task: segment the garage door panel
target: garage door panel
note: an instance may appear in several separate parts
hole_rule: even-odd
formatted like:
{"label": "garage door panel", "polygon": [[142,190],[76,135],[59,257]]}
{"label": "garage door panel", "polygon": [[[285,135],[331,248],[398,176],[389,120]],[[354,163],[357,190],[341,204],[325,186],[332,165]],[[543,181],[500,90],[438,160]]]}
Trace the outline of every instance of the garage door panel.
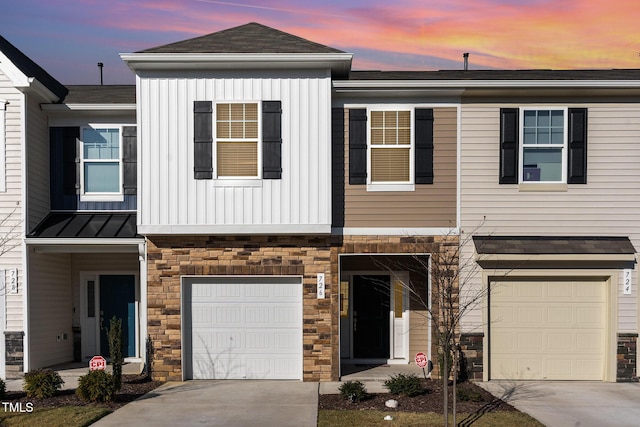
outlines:
{"label": "garage door panel", "polygon": [[[524,280],[520,281],[501,281],[491,288],[490,305],[490,373],[491,379],[581,379],[598,380],[603,379],[606,326],[606,284],[601,281],[546,281]],[[507,313],[515,313],[512,319]]]}
{"label": "garage door panel", "polygon": [[201,282],[191,284],[191,300],[187,307],[191,312],[191,339],[190,368],[193,379],[302,379],[302,286],[300,278],[285,278],[281,284],[273,279],[248,278],[246,284],[234,277],[229,283]]}

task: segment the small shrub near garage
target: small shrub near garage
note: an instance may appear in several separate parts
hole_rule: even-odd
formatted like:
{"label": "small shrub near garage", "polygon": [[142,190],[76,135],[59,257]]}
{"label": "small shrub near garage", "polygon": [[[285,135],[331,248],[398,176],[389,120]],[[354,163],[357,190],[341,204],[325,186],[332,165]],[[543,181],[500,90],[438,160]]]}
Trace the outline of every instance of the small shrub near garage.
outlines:
{"label": "small shrub near garage", "polygon": [[23,387],[28,397],[35,398],[49,398],[54,396],[61,388],[64,382],[58,373],[49,369],[36,369],[25,374]]}
{"label": "small shrub near garage", "polygon": [[462,402],[472,402],[476,403],[483,402],[485,399],[480,391],[469,388],[456,388],[457,399]]}
{"label": "small shrub near garage", "polygon": [[369,395],[364,384],[359,381],[348,381],[340,385],[339,390],[340,394],[345,400],[349,400],[351,402],[357,402],[368,399]]}
{"label": "small shrub near garage", "polygon": [[413,374],[407,375],[401,373],[396,375],[392,375],[389,379],[384,381],[384,387],[388,389],[390,393],[398,395],[415,396],[425,393],[425,389],[422,382],[422,379]]}
{"label": "small shrub near garage", "polygon": [[4,380],[0,379],[0,400],[2,400],[6,398],[6,384]]}
{"label": "small shrub near garage", "polygon": [[78,386],[76,390],[76,395],[81,399],[85,401],[96,402],[104,402],[111,401],[116,392],[116,384],[112,375],[102,370],[95,370],[93,371],[89,371],[86,375],[82,376],[78,379]]}

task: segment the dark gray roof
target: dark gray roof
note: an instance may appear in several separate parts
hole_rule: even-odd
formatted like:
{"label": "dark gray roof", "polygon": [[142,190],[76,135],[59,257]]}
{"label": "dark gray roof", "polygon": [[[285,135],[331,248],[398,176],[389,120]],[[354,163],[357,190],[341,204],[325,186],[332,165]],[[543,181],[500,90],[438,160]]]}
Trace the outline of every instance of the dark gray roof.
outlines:
{"label": "dark gray roof", "polygon": [[593,237],[571,236],[567,237],[547,236],[474,236],[473,240],[478,254],[528,254],[532,255],[539,254],[635,254],[635,250],[628,237]]}
{"label": "dark gray roof", "polygon": [[640,80],[640,69],[600,69],[598,70],[465,70],[413,71],[351,71],[349,80],[568,80]]}
{"label": "dark gray roof", "polygon": [[35,228],[32,232],[28,234],[28,238],[132,238],[141,237],[137,234],[136,223],[136,214],[128,212],[120,213],[86,213],[74,212],[72,213],[51,213],[39,224]]}
{"label": "dark gray roof", "polygon": [[136,104],[136,85],[68,85],[69,92],[64,100],[64,104]]}
{"label": "dark gray roof", "polygon": [[26,76],[35,78],[60,99],[63,99],[67,93],[65,86],[60,83],[43,69],[0,35],[0,49],[9,60]]}
{"label": "dark gray roof", "polygon": [[198,37],[182,41],[140,51],[136,53],[345,53],[339,50],[326,46],[254,22]]}

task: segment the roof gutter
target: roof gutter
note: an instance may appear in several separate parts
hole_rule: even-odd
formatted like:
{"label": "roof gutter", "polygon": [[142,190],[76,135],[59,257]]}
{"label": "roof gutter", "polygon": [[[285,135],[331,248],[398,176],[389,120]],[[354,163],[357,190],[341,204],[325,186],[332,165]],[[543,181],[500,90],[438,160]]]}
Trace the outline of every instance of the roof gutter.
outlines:
{"label": "roof gutter", "polygon": [[347,91],[381,89],[453,89],[490,88],[607,88],[640,88],[640,80],[439,80],[413,79],[411,80],[342,80],[333,82],[333,86],[336,91]]}
{"label": "roof gutter", "polygon": [[330,68],[335,76],[347,76],[350,70],[353,55],[349,53],[327,53],[321,54],[289,53],[121,53],[120,56],[133,71],[143,70],[206,69],[234,69],[259,68],[263,69],[300,68],[308,69],[315,68]]}

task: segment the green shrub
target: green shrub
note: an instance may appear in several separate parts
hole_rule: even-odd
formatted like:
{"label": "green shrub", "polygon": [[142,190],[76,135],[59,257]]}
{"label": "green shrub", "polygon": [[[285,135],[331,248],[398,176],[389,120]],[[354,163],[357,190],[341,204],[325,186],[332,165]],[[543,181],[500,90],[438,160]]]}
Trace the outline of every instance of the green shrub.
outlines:
{"label": "green shrub", "polygon": [[28,397],[43,398],[48,398],[54,396],[57,391],[60,390],[64,382],[58,373],[49,369],[36,369],[25,374],[23,387]]}
{"label": "green shrub", "polygon": [[356,402],[364,400],[368,398],[369,396],[363,383],[359,381],[348,381],[340,385],[339,390],[340,393],[343,398],[352,402]]}
{"label": "green shrub", "polygon": [[110,325],[108,331],[108,341],[112,367],[114,384],[117,390],[120,390],[121,386],[123,358],[123,352],[122,348],[123,344],[122,339],[122,320],[113,316],[110,321]]}
{"label": "green shrub", "polygon": [[94,371],[89,371],[86,375],[82,376],[78,379],[78,386],[76,390],[76,395],[84,401],[97,402],[104,402],[111,401],[116,391],[114,376],[102,370],[96,370]]}
{"label": "green shrub", "polygon": [[457,387],[456,390],[457,400],[465,402],[472,402],[479,403],[486,401],[483,395],[480,391],[470,388],[463,388]]}
{"label": "green shrub", "polygon": [[421,378],[413,374],[407,375],[401,373],[394,376],[392,375],[389,379],[384,381],[384,387],[388,389],[391,394],[400,394],[408,396],[414,396],[425,393],[425,389]]}
{"label": "green shrub", "polygon": [[1,400],[5,399],[6,395],[6,384],[4,380],[0,379],[0,400]]}

